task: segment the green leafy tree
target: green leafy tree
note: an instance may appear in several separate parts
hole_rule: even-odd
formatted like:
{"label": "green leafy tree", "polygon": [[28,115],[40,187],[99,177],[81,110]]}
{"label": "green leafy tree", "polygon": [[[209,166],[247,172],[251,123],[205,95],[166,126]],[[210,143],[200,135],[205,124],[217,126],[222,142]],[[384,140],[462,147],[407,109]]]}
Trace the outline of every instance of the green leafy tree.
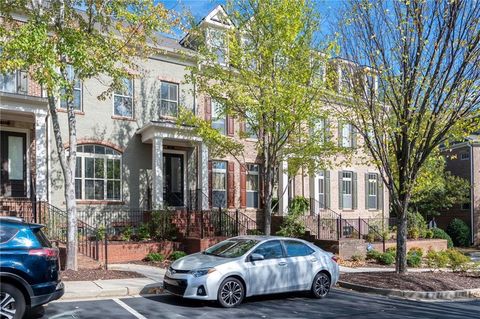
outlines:
{"label": "green leafy tree", "polygon": [[[98,98],[104,98],[114,90],[123,88],[122,78],[132,76],[131,72],[139,69],[138,63],[152,52],[152,48],[148,43],[154,44],[157,32],[167,31],[171,21],[167,10],[161,5],[145,0],[109,1],[74,1],[62,0],[40,1],[7,0],[0,2],[0,12],[3,20],[0,29],[0,46],[2,50],[0,57],[0,72],[5,73],[19,69],[28,70],[32,79],[41,85],[46,92],[58,157],[63,174],[65,202],[68,215],[67,254],[66,269],[77,269],[77,224],[74,175],[75,170],[77,138],[76,131],[76,119],[73,104],[74,82],[107,76],[111,79],[107,90]],[[60,100],[65,101],[68,123],[66,132],[62,132],[57,109]],[[68,136],[69,152],[64,149],[64,135]],[[74,69],[75,79],[71,75],[70,68]]]}
{"label": "green leafy tree", "polygon": [[412,209],[422,214],[427,221],[435,216],[440,215],[440,212],[449,209],[454,205],[466,202],[469,198],[470,186],[468,181],[460,177],[452,175],[450,172],[446,171],[446,161],[444,156],[436,150],[426,161],[420,171],[412,191],[411,204]]}
{"label": "green leafy tree", "polygon": [[344,114],[345,119],[351,122],[362,135],[366,147],[380,171],[389,193],[393,215],[398,218],[397,237],[396,272],[406,273],[406,257],[407,217],[415,185],[422,168],[439,145],[454,137],[459,137],[478,127],[478,114],[480,95],[480,54],[480,2],[459,0],[426,1],[422,0],[400,1],[365,0],[351,0],[345,3],[345,11],[338,28],[341,50],[346,57],[359,65],[368,65],[369,69],[351,67],[349,71],[353,83],[351,99],[344,99],[350,107],[349,113]]}
{"label": "green leafy tree", "polygon": [[[202,25],[192,30],[187,41],[199,51],[197,66],[191,68],[191,81],[196,83],[199,92],[208,96],[220,103],[220,113],[234,118],[245,123],[245,129],[239,138],[256,137],[255,145],[262,165],[261,176],[264,183],[260,198],[264,208],[265,224],[264,234],[271,234],[272,201],[278,178],[279,166],[284,161],[288,161],[290,175],[295,174],[301,166],[311,171],[326,165],[328,156],[336,152],[335,144],[328,140],[328,129],[316,129],[321,119],[326,117],[328,112],[321,98],[325,85],[321,76],[327,56],[319,53],[321,51],[328,52],[333,48],[328,45],[323,46],[316,37],[319,26],[319,18],[314,9],[313,2],[307,1],[274,0],[270,1],[247,0],[231,2],[229,6],[229,18],[235,27],[227,28],[220,42],[225,43],[227,55],[225,63],[218,63],[217,51],[208,45],[209,39]],[[212,128],[210,123],[191,114],[184,112],[180,117],[180,122],[189,124],[195,127],[194,131],[203,138],[214,156],[234,155],[241,164],[244,150],[241,141],[229,138]]]}

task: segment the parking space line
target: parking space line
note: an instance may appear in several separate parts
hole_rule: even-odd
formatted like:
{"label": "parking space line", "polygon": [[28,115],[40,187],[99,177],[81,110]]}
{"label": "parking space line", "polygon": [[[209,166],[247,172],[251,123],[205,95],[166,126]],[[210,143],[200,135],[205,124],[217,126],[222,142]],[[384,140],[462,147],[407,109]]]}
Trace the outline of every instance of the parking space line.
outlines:
{"label": "parking space line", "polygon": [[129,306],[117,298],[113,298],[112,300],[116,302],[119,305],[137,318],[140,319],[148,319],[139,313],[134,309]]}

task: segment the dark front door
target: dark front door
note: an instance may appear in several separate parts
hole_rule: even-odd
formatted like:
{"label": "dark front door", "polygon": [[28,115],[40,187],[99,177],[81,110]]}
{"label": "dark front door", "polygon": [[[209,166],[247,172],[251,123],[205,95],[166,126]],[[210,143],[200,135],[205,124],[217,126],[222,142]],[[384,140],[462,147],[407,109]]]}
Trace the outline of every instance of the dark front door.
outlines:
{"label": "dark front door", "polygon": [[163,197],[165,202],[167,206],[184,206],[184,178],[183,155],[179,154],[163,154],[163,166],[164,186],[164,190]]}
{"label": "dark front door", "polygon": [[4,131],[0,131],[0,172],[0,196],[7,197],[26,197],[26,135],[25,133],[21,133]]}

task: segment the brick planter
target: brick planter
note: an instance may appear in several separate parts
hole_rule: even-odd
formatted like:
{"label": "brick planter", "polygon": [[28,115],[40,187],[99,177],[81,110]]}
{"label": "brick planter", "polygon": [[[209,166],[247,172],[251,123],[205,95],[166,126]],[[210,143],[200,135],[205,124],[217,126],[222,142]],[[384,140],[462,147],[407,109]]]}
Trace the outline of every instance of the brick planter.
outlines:
{"label": "brick planter", "polygon": [[[182,250],[182,244],[179,242],[168,241],[156,242],[121,242],[109,241],[107,247],[107,260],[109,264],[114,263],[120,263],[132,261],[138,261],[144,259],[148,253],[158,252],[167,257],[175,250]],[[104,257],[105,251],[103,242],[99,244],[99,257],[100,261],[104,261]]]}

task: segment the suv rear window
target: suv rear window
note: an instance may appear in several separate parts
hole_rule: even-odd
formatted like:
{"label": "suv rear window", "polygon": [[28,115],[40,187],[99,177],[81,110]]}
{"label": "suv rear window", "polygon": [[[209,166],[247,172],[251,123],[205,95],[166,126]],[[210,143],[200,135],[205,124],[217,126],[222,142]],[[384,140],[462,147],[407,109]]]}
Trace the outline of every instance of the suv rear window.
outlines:
{"label": "suv rear window", "polygon": [[34,228],[32,230],[35,236],[39,242],[42,246],[43,247],[52,247],[51,244],[45,235],[42,231],[41,228]]}
{"label": "suv rear window", "polygon": [[8,241],[15,236],[18,231],[19,230],[15,227],[9,226],[3,226],[3,224],[0,228],[0,244],[2,244]]}

